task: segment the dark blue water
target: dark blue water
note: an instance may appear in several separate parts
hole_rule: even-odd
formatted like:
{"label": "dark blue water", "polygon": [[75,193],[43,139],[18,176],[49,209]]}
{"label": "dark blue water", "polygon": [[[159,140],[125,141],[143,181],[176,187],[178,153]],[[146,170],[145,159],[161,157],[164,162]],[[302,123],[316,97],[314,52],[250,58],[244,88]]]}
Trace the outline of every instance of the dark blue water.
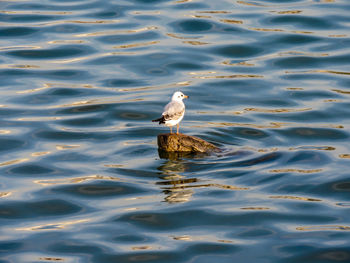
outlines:
{"label": "dark blue water", "polygon": [[[248,1],[160,0],[107,1],[95,0],[8,0],[0,3],[0,262],[216,262],[350,262],[350,2],[346,0],[263,0]],[[191,97],[186,102],[186,115],[181,124],[181,132],[203,138],[222,148],[223,152],[207,156],[159,155],[156,142],[157,135],[169,130],[150,121],[159,116],[173,92],[180,90]]]}

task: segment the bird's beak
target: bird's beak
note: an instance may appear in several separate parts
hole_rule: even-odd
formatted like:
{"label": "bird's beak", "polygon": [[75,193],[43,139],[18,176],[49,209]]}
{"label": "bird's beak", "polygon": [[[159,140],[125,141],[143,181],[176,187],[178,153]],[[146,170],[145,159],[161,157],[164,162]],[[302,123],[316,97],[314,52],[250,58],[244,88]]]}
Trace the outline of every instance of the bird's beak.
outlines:
{"label": "bird's beak", "polygon": [[186,99],[190,97],[186,95],[184,95],[184,99],[185,97]]}

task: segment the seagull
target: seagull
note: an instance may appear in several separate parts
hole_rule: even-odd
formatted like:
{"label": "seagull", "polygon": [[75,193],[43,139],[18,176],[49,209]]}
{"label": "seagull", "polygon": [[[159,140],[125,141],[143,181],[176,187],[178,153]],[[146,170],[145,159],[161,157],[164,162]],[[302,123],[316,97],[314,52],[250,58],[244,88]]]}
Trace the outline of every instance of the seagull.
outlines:
{"label": "seagull", "polygon": [[172,133],[172,126],[178,125],[177,126],[177,134],[179,134],[179,124],[183,118],[185,113],[185,106],[182,100],[189,97],[185,95],[182,92],[178,91],[173,94],[171,101],[164,107],[164,112],[162,113],[162,117],[158,119],[152,120],[152,122],[159,122],[159,124],[163,124],[166,126],[170,127],[170,133]]}

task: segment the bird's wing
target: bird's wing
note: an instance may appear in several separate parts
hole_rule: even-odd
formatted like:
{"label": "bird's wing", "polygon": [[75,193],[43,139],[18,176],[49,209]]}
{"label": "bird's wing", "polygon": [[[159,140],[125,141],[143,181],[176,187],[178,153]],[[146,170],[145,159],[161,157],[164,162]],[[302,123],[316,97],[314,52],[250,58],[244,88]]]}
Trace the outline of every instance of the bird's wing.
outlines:
{"label": "bird's wing", "polygon": [[172,101],[165,106],[164,111],[162,114],[164,116],[165,120],[176,120],[182,117],[185,111],[185,107],[183,103],[182,102]]}

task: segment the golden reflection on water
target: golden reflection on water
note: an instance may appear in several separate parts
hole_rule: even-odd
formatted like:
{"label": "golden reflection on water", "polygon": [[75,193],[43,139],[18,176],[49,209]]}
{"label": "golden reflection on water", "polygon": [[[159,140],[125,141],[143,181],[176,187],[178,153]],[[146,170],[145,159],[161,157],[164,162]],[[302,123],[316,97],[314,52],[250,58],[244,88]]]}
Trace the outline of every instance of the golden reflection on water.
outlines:
{"label": "golden reflection on water", "polygon": [[262,153],[268,153],[275,152],[279,150],[277,147],[269,148],[261,148],[247,147],[243,147],[245,148],[241,148],[245,150],[252,151]]}
{"label": "golden reflection on water", "polygon": [[112,47],[115,49],[126,49],[130,48],[143,47],[151,45],[159,44],[161,42],[159,41],[151,41],[149,42],[135,43],[126,45],[114,46]]}
{"label": "golden reflection on water", "polygon": [[201,187],[214,187],[223,189],[232,190],[250,190],[250,188],[248,187],[239,187],[231,185],[217,184],[206,184],[198,186]]}
{"label": "golden reflection on water", "polygon": [[283,108],[279,109],[273,109],[255,108],[245,108],[244,111],[252,111],[262,113],[283,113],[300,112],[311,111],[312,109],[313,108],[309,108],[293,109],[287,109]]}
{"label": "golden reflection on water", "polygon": [[211,16],[199,15],[185,15],[185,16],[193,18],[207,19],[211,19],[212,17]]}
{"label": "golden reflection on water", "polygon": [[135,52],[127,51],[129,52],[125,51],[122,51],[118,52],[111,52],[100,55],[102,56],[96,55],[96,58],[98,58],[111,56],[115,56],[118,55],[116,56],[120,55],[119,56],[123,55],[126,56],[130,56],[137,55],[137,53]]}
{"label": "golden reflection on water", "polygon": [[329,53],[320,53],[312,52],[294,51],[286,51],[284,52],[279,52],[278,55],[279,57],[294,56],[302,56],[319,57],[324,57],[329,56]]}
{"label": "golden reflection on water", "polygon": [[343,34],[337,34],[339,35],[336,34],[334,35],[328,35],[328,37],[341,38],[347,37],[349,35]]}
{"label": "golden reflection on water", "polygon": [[154,247],[148,246],[135,246],[130,248],[132,249],[130,250],[149,250],[153,248]]}
{"label": "golden reflection on water", "polygon": [[213,238],[212,236],[208,236],[204,235],[200,236],[201,235],[196,236],[190,235],[183,234],[185,235],[171,236],[170,236],[173,240],[189,242],[198,241],[204,241],[202,240],[209,242],[215,242],[231,244],[234,243],[232,240],[220,239]]}
{"label": "golden reflection on water", "polygon": [[331,102],[330,103],[334,102],[338,102],[339,103],[344,102],[342,100],[338,99],[325,99],[327,100],[323,100],[323,102],[327,103]]}
{"label": "golden reflection on water", "polygon": [[350,93],[350,91],[348,91],[337,89],[333,89],[331,90],[337,93],[349,95]]}
{"label": "golden reflection on water", "polygon": [[73,20],[69,20],[65,21],[59,21],[56,23],[64,23],[62,24],[69,23],[86,24],[106,24],[117,23],[121,21],[119,20],[93,20],[89,21]]}
{"label": "golden reflection on water", "polygon": [[[190,126],[192,128],[198,128],[214,126],[215,127],[245,127],[261,129],[274,129],[288,127],[299,127],[300,129],[300,124],[294,123],[270,122],[272,123],[263,125],[247,123],[215,122],[210,122],[204,123],[202,122],[192,121],[190,122],[195,123]],[[341,125],[324,124],[326,125],[318,124],[320,125],[310,124],[309,125],[303,124],[303,128],[327,128],[338,129],[342,129],[345,127]],[[242,112],[243,113],[238,113],[240,114],[244,113]]]}
{"label": "golden reflection on water", "polygon": [[320,150],[331,151],[336,150],[336,148],[331,146],[300,146],[296,147],[290,147],[289,149],[290,151],[299,150]]}
{"label": "golden reflection on water", "polygon": [[12,192],[0,192],[0,198],[4,198],[9,196],[12,195]]}
{"label": "golden reflection on water", "polygon": [[341,71],[327,70],[309,70],[307,71],[285,71],[286,74],[302,74],[319,73],[335,74],[338,75],[350,75],[350,72]]}
{"label": "golden reflection on water", "polygon": [[215,74],[218,72],[214,71],[197,71],[195,72],[190,72],[187,74],[192,75],[196,75],[194,76],[201,75],[206,75]]}
{"label": "golden reflection on water", "polygon": [[[73,12],[63,11],[28,11],[24,10],[16,11],[12,11],[0,10],[0,13],[9,14],[35,14],[52,15],[62,15],[73,14]],[[28,1],[26,0],[21,0],[24,1]],[[13,0],[16,1],[18,0]],[[8,1],[10,0],[6,0]]]}
{"label": "golden reflection on water", "polygon": [[296,91],[294,90],[299,91],[303,91],[304,89],[305,88],[293,87],[289,87],[285,89],[287,90],[291,90]]}
{"label": "golden reflection on water", "polygon": [[305,31],[293,30],[289,31],[284,29],[274,28],[263,28],[251,27],[246,28],[249,30],[255,31],[272,32],[283,32],[297,34],[315,34],[315,32],[309,31]]}
{"label": "golden reflection on water", "polygon": [[90,175],[92,176],[86,176],[71,178],[52,179],[40,180],[35,180],[34,183],[39,184],[43,186],[59,185],[64,184],[73,184],[82,183],[88,181],[102,180],[121,181],[121,179],[116,177],[110,176],[94,175]]}
{"label": "golden reflection on water", "polygon": [[127,34],[131,34],[138,33],[146,31],[156,30],[159,28],[155,26],[148,26],[150,27],[145,27],[137,29],[123,30],[112,30],[97,32],[88,33],[78,34],[74,36],[77,37],[88,37],[101,36],[112,35]]}
{"label": "golden reflection on water", "polygon": [[228,243],[230,244],[235,243],[233,241],[229,240],[224,240],[220,239],[222,240],[217,240],[217,242],[224,243]]}
{"label": "golden reflection on water", "polygon": [[188,86],[193,82],[189,81],[181,81],[183,82],[178,82],[174,83],[164,84],[156,86],[148,86],[136,88],[118,88],[118,91],[121,92],[129,92],[142,91],[155,90],[159,90],[173,88],[179,87]]}
{"label": "golden reflection on water", "polygon": [[30,160],[27,158],[21,158],[23,159],[18,159],[7,161],[0,163],[0,167],[2,166],[6,166],[20,163],[25,162]]}
{"label": "golden reflection on water", "polygon": [[243,21],[241,20],[225,19],[221,19],[220,21],[224,23],[231,24],[243,24]]}
{"label": "golden reflection on water", "polygon": [[2,64],[1,66],[0,64],[0,68],[4,68],[9,69],[9,68],[26,69],[33,69],[33,68],[37,69],[41,67],[36,65],[22,64]]}
{"label": "golden reflection on water", "polygon": [[161,11],[155,10],[157,11],[153,11],[144,10],[140,11],[132,11],[131,13],[135,15],[157,15],[161,14]]}
{"label": "golden reflection on water", "polygon": [[25,49],[23,50],[30,49],[40,49],[43,47],[39,46],[17,46],[13,45],[15,46],[10,46],[0,47],[0,50],[6,51],[9,50],[18,50]]}
{"label": "golden reflection on water", "polygon": [[239,209],[243,210],[270,210],[270,208],[266,207],[244,207]]}
{"label": "golden reflection on water", "polygon": [[37,121],[41,121],[43,122],[53,120],[60,120],[63,118],[59,117],[27,117],[23,118],[24,117],[16,119],[18,121],[30,121],[32,122]]}
{"label": "golden reflection on water", "polygon": [[277,199],[283,199],[298,200],[302,201],[319,202],[323,200],[319,199],[303,197],[293,196],[282,195],[280,196],[271,196],[268,198]]}
{"label": "golden reflection on water", "polygon": [[173,3],[177,4],[188,3],[194,1],[192,0],[178,0]]}
{"label": "golden reflection on water", "polygon": [[78,20],[61,20],[59,21],[54,21],[46,22],[42,23],[42,22],[35,24],[31,24],[32,27],[38,27],[49,26],[58,25],[77,24],[113,24],[118,23],[121,21],[119,20],[93,20],[89,21],[85,20],[86,21]]}
{"label": "golden reflection on water", "polygon": [[350,154],[340,154],[339,157],[340,158],[346,159],[350,159]]}
{"label": "golden reflection on water", "polygon": [[110,104],[122,103],[135,102],[143,101],[145,99],[140,98],[123,100],[112,100],[109,98],[98,98],[100,99],[95,99],[78,101],[66,104],[60,105],[51,106],[50,108],[63,108],[79,106],[91,105]]}
{"label": "golden reflection on water", "polygon": [[231,63],[231,62],[226,60],[226,61],[221,62],[221,64],[231,66],[255,66],[255,64],[251,63],[249,63],[246,61],[239,62],[235,63]]}
{"label": "golden reflection on water", "polygon": [[[281,14],[298,14],[302,13],[302,10],[288,10],[286,11],[279,11],[276,13]],[[277,11],[273,11],[271,12],[275,12]]]}
{"label": "golden reflection on water", "polygon": [[318,226],[313,226],[297,227],[296,230],[303,231],[350,231],[350,226],[334,225],[322,225]]}
{"label": "golden reflection on water", "polygon": [[106,164],[103,166],[110,168],[120,168],[124,167],[124,165],[116,164]]}
{"label": "golden reflection on water", "polygon": [[0,130],[0,134],[9,134],[13,132],[10,130]]}
{"label": "golden reflection on water", "polygon": [[193,78],[200,79],[226,79],[243,78],[263,78],[263,76],[262,75],[248,74],[235,74],[231,75],[225,75],[207,76],[193,76]]}
{"label": "golden reflection on water", "polygon": [[[316,151],[314,150],[327,151],[332,151],[336,150],[336,148],[331,146],[300,146],[296,147],[290,147],[286,149],[284,148],[281,149],[276,147],[270,148],[263,148],[245,147],[241,149],[257,152],[261,152],[266,153],[275,152],[279,150],[297,151],[304,150],[309,150]],[[311,173],[315,173],[323,171],[323,169],[304,169],[284,168],[286,169],[282,168],[280,169],[274,169],[270,170],[271,173],[286,172]]]}
{"label": "golden reflection on water", "polygon": [[313,72],[322,73],[336,74],[343,75],[350,75],[350,72],[341,71],[327,70],[316,70]]}
{"label": "golden reflection on water", "polygon": [[226,11],[214,10],[212,11],[197,11],[197,13],[201,13],[206,14],[204,13],[211,14],[229,14],[233,13],[230,11]]}
{"label": "golden reflection on water", "polygon": [[288,168],[285,168],[281,169],[277,169],[269,170],[270,173],[288,173],[292,172],[299,173],[307,174],[314,173],[318,173],[323,171],[323,169],[298,169]]}
{"label": "golden reflection on water", "polygon": [[59,150],[67,150],[82,147],[79,145],[56,145],[56,149]]}
{"label": "golden reflection on water", "polygon": [[[261,61],[265,61],[271,59],[283,57],[300,56],[321,57],[329,56],[329,54],[327,53],[304,52],[300,51],[282,51],[284,52],[280,52],[259,57],[254,59],[238,62],[232,63],[228,60],[221,62],[222,65],[231,66],[256,66],[257,62]],[[263,29],[263,30],[258,29],[258,31],[270,31],[272,30],[267,30]],[[294,88],[297,89],[303,90],[302,88]],[[280,31],[274,29],[271,31]]]}
{"label": "golden reflection on water", "polygon": [[[25,162],[30,161],[30,158],[23,158],[19,159],[16,159],[8,161],[7,161],[0,163],[0,167],[5,166],[7,166],[21,163]],[[50,152],[39,152],[35,153],[30,154],[32,155],[30,156],[35,157],[46,155],[52,153]]]}
{"label": "golden reflection on water", "polygon": [[39,260],[44,261],[64,261],[65,259],[64,258],[50,257],[40,257]]}
{"label": "golden reflection on water", "polygon": [[85,223],[91,220],[89,219],[82,219],[78,220],[62,222],[59,222],[55,223],[45,224],[29,227],[19,228],[15,228],[16,231],[40,231],[55,230],[59,230],[67,228],[69,226],[84,223]]}
{"label": "golden reflection on water", "polygon": [[69,40],[54,40],[46,42],[49,44],[55,44],[53,45],[60,44],[79,44],[88,43],[88,41],[82,40],[71,40],[67,39]]}
{"label": "golden reflection on water", "polygon": [[42,87],[31,89],[24,90],[20,91],[16,91],[17,94],[24,94],[36,92],[44,90],[52,87],[52,85],[48,83],[44,83]]}
{"label": "golden reflection on water", "polygon": [[192,237],[188,235],[183,235],[179,236],[173,236],[171,237],[175,240],[188,241],[193,241]]}
{"label": "golden reflection on water", "polygon": [[52,153],[49,151],[45,151],[47,152],[36,152],[31,154],[31,156],[36,157],[46,155]]}
{"label": "golden reflection on water", "polygon": [[254,28],[252,27],[248,29],[256,31],[272,32],[282,32],[285,31],[281,29],[277,29],[261,28]]}
{"label": "golden reflection on water", "polygon": [[197,45],[205,45],[210,44],[208,42],[194,41],[183,41],[184,44]]}
{"label": "golden reflection on water", "polygon": [[207,123],[209,126],[222,127],[245,127],[261,129],[269,129],[280,128],[282,127],[282,123],[271,123],[268,125],[263,125],[244,123],[237,123],[219,122],[209,122]]}
{"label": "golden reflection on water", "polygon": [[181,36],[178,34],[170,33],[166,33],[167,36],[178,39],[197,39],[202,38],[198,36],[196,37]]}
{"label": "golden reflection on water", "polygon": [[267,7],[266,5],[255,3],[257,2],[253,2],[243,1],[241,0],[236,2],[239,4],[245,5],[249,6],[260,7]]}
{"label": "golden reflection on water", "polygon": [[98,58],[102,57],[107,54],[92,54],[94,55],[81,56],[76,58],[64,59],[59,59],[47,61],[50,63],[55,64],[63,64],[72,63],[80,61],[84,61],[85,60]]}

